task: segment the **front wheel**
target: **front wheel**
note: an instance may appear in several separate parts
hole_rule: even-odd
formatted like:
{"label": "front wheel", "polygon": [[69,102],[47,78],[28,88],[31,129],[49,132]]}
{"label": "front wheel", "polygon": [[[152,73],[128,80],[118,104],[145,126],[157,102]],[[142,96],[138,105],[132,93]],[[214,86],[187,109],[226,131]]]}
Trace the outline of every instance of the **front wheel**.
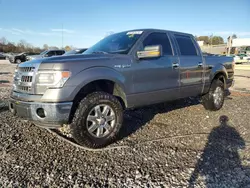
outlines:
{"label": "front wheel", "polygon": [[205,108],[206,109],[212,111],[216,111],[222,108],[222,107],[224,103],[224,94],[225,96],[224,86],[223,82],[217,79],[212,82],[209,92],[203,96],[202,97],[202,103]]}
{"label": "front wheel", "polygon": [[21,62],[21,60],[20,59],[16,59],[15,62],[16,64],[20,64]]}
{"label": "front wheel", "polygon": [[79,104],[74,116],[71,126],[71,132],[73,137],[77,143],[83,146],[94,148],[100,148],[105,146],[111,143],[115,140],[119,133],[120,129],[122,125],[123,117],[123,110],[122,106],[119,101],[116,97],[110,94],[103,92],[95,92],[90,94],[83,99]]}

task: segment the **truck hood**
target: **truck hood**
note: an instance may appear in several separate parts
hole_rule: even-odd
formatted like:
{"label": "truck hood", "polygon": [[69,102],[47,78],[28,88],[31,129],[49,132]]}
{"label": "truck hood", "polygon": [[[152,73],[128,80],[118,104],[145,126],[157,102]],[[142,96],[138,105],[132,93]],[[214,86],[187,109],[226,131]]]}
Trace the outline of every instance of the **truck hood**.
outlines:
{"label": "truck hood", "polygon": [[131,64],[132,62],[132,58],[130,55],[116,54],[82,54],[78,55],[60,56],[40,59],[41,60],[41,64],[38,69],[43,69],[52,70],[50,69],[59,70],[69,70],[74,74],[78,72],[80,72],[86,69],[97,67],[103,67],[115,69],[120,66],[125,65]]}
{"label": "truck hood", "polygon": [[36,67],[40,70],[67,70],[71,71],[72,75],[74,75],[86,69],[98,67],[102,67],[114,69],[119,69],[123,66],[128,66],[132,64],[132,58],[130,55],[112,54],[85,54],[87,55],[79,54],[81,55],[59,56],[47,58],[34,59],[30,61],[27,61],[18,65],[21,67]]}
{"label": "truck hood", "polygon": [[56,63],[67,62],[72,62],[79,61],[84,62],[89,60],[94,61],[92,60],[97,60],[110,59],[121,56],[122,55],[114,54],[78,54],[76,55],[59,56],[56,56],[52,57],[45,59],[47,60],[43,62],[52,62]]}

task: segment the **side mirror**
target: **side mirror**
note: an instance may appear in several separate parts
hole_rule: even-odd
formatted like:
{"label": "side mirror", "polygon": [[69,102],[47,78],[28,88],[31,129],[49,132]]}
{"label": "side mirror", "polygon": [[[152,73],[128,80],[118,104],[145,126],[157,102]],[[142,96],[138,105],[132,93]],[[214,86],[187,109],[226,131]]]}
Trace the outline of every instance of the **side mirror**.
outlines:
{"label": "side mirror", "polygon": [[162,54],[162,46],[160,45],[155,45],[153,46],[146,46],[143,51],[138,51],[137,53],[137,57],[140,59],[144,59],[153,58],[160,57]]}
{"label": "side mirror", "polygon": [[44,57],[49,57],[49,55],[47,54],[45,54]]}

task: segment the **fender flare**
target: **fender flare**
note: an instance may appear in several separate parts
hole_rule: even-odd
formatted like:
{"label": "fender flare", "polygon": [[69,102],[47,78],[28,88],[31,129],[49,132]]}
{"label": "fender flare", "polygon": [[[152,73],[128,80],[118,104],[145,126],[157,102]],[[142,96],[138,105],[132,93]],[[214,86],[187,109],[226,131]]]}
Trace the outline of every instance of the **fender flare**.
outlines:
{"label": "fender flare", "polygon": [[91,67],[93,68],[86,69],[80,72],[68,80],[65,84],[65,86],[75,86],[74,89],[74,90],[71,95],[75,95],[71,97],[73,97],[74,98],[83,87],[90,83],[94,81],[101,80],[107,80],[112,81],[117,84],[122,89],[126,96],[127,91],[126,93],[125,81],[126,81],[124,76],[117,71],[113,69],[106,67]]}
{"label": "fender flare", "polygon": [[223,74],[226,80],[228,78],[228,74],[226,69],[222,64],[218,64],[212,68],[210,75],[210,79],[211,81],[217,76],[215,75],[222,74]]}

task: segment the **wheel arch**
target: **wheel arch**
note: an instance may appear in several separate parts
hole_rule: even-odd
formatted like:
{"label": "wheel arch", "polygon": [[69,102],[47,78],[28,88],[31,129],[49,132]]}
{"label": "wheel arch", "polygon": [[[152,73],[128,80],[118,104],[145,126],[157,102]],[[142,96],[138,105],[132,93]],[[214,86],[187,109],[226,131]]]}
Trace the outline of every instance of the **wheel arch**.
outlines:
{"label": "wheel arch", "polygon": [[228,77],[228,75],[226,69],[223,65],[219,64],[220,65],[216,66],[212,69],[210,77],[211,83],[216,79],[218,79],[222,81],[224,85],[224,88],[226,88],[226,81]]}
{"label": "wheel arch", "polygon": [[[127,101],[126,92],[124,84],[125,80],[123,76],[119,73],[115,71],[111,70],[107,68],[104,68],[100,69],[95,69],[83,71],[79,74],[72,80],[70,81],[73,82],[78,83],[73,93],[74,93],[73,102],[73,107],[70,114],[70,118],[69,121],[71,122],[72,119],[79,102],[85,97],[89,94],[98,91],[103,91],[113,95],[117,97],[120,102],[121,102],[123,109],[126,109],[127,105]],[[80,82],[79,84],[79,80],[83,80]]]}

